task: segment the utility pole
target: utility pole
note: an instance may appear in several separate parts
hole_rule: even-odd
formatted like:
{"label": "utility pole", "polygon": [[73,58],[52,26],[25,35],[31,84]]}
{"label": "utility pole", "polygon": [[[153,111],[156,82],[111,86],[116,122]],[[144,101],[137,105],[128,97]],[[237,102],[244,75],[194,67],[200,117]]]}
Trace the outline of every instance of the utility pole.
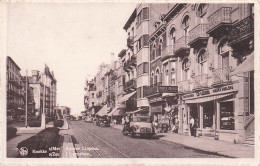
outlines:
{"label": "utility pole", "polygon": [[28,86],[27,88],[28,84],[28,73],[27,72],[29,71],[26,70],[26,79],[25,83],[26,89],[25,88],[26,92],[26,96],[25,107],[25,112],[26,110],[25,114],[26,112],[25,119],[25,126],[27,129],[28,119],[28,98],[27,100],[28,96],[28,93],[27,95],[28,89],[27,90]]}

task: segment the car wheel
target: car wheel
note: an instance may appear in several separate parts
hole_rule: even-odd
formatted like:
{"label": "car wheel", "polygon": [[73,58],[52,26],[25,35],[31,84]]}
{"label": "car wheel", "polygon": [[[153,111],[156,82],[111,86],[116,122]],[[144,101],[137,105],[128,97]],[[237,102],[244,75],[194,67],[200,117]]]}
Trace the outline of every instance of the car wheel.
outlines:
{"label": "car wheel", "polygon": [[127,130],[126,132],[125,127],[122,132],[122,133],[125,137],[127,134]]}
{"label": "car wheel", "polygon": [[135,133],[131,132],[131,137],[134,138],[135,137]]}

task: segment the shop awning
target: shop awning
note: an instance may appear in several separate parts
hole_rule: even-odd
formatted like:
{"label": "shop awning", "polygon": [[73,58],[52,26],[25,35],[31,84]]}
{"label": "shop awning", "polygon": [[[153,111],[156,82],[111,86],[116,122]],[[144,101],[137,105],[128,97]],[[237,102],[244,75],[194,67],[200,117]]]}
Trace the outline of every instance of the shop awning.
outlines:
{"label": "shop awning", "polygon": [[112,111],[108,113],[108,116],[111,116],[115,114],[115,112],[119,111],[120,110],[125,108],[121,106],[123,105],[117,105]]}
{"label": "shop awning", "polygon": [[121,98],[122,99],[118,102],[122,102],[121,103],[126,101],[137,92],[135,91],[133,92],[132,92],[128,94],[127,94]]}
{"label": "shop awning", "polygon": [[162,95],[163,99],[165,97],[172,97],[176,96],[176,93],[163,93]]}
{"label": "shop awning", "polygon": [[185,100],[185,103],[188,104],[201,103],[211,101],[220,99],[226,97],[230,96],[230,97],[234,94],[232,93],[233,94],[228,93],[230,94],[226,94],[211,96],[200,98],[189,100]]}
{"label": "shop awning", "polygon": [[241,64],[232,72],[231,71],[231,75],[233,75],[245,72],[252,71],[254,70],[254,52],[251,53],[251,54],[247,56],[246,60]]}
{"label": "shop awning", "polygon": [[125,109],[121,108],[119,108],[111,115],[116,116],[124,115],[125,113]]}
{"label": "shop awning", "polygon": [[96,115],[101,116],[103,116],[107,115],[107,109],[108,111],[107,106],[108,105],[104,105],[97,113]]}

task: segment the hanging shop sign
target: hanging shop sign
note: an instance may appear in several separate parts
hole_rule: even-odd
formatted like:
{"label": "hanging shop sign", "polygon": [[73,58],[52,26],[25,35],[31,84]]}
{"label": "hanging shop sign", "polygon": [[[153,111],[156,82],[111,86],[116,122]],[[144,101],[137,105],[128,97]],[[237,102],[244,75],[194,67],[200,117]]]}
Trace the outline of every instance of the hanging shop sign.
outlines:
{"label": "hanging shop sign", "polygon": [[198,92],[188,94],[182,95],[182,100],[186,100],[191,99],[203,97],[214,95],[222,94],[223,93],[227,93],[235,91],[233,85],[227,85],[229,86],[225,86],[217,88],[215,88],[206,90],[196,91]]}

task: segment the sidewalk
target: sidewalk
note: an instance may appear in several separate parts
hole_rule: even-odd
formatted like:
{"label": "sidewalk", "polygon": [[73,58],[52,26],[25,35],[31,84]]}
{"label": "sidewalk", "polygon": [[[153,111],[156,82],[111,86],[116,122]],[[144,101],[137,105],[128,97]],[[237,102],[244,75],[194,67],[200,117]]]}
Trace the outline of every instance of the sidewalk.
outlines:
{"label": "sidewalk", "polygon": [[7,157],[10,158],[16,158],[18,155],[18,149],[17,147],[18,143],[19,143],[24,140],[36,134],[20,134],[15,137],[7,141]]}
{"label": "sidewalk", "polygon": [[[163,136],[159,139],[179,144],[180,144],[187,147],[196,149],[217,154],[236,158],[253,158],[254,156],[254,147],[244,145],[240,144],[236,144],[224,141],[216,140],[207,138],[195,137],[177,134],[175,133],[158,133],[158,135]],[[122,130],[122,125],[111,125],[111,127]]]}

